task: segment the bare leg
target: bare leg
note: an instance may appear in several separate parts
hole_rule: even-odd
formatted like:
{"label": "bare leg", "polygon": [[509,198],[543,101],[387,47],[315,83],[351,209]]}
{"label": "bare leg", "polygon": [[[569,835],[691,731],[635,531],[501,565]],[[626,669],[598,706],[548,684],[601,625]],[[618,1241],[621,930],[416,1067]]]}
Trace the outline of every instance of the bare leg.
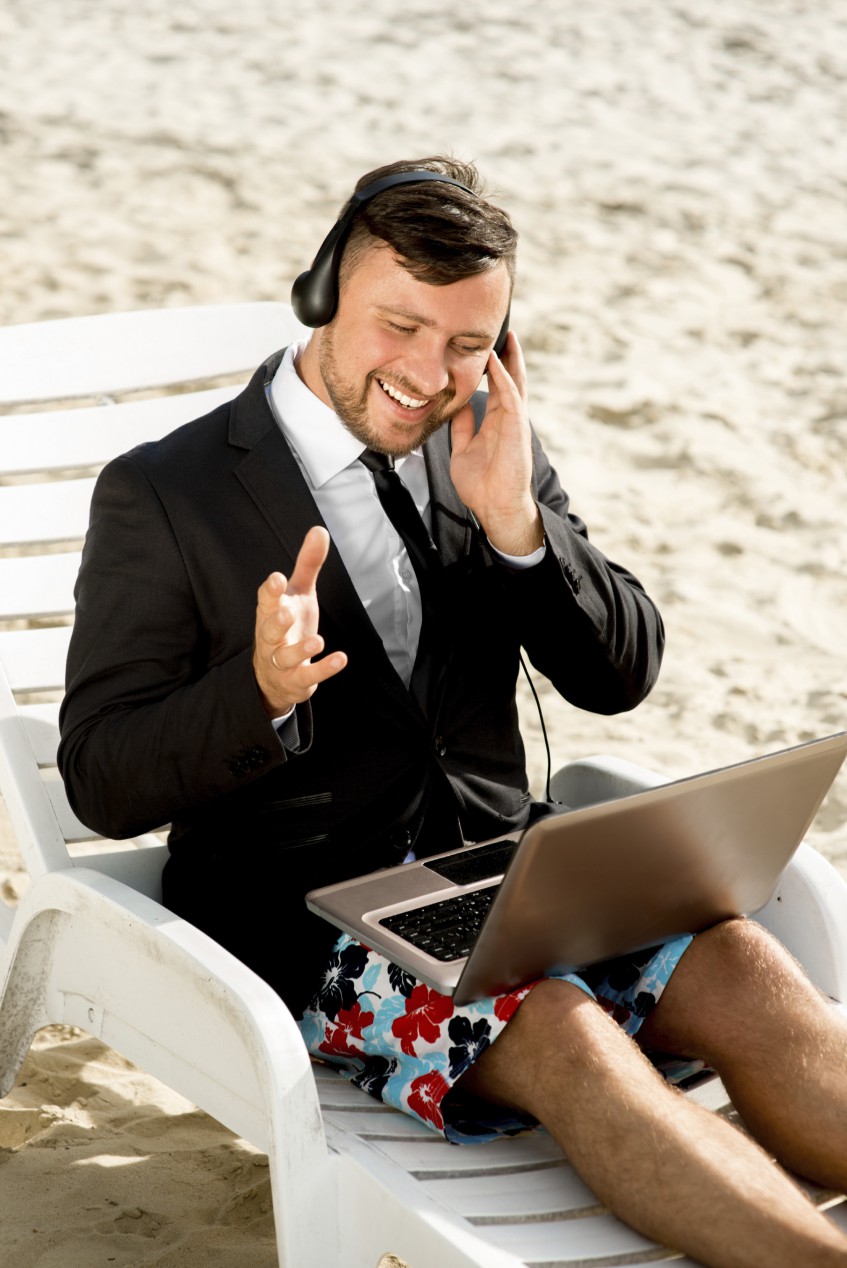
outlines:
{"label": "bare leg", "polygon": [[784,948],[755,922],[730,921],[699,936],[682,958],[657,1007],[638,1035],[644,1047],[704,1057],[720,1074],[729,1095],[753,1135],[785,1165],[820,1184],[841,1191],[847,1190],[847,1021],[814,988]]}
{"label": "bare leg", "polygon": [[577,1170],[602,1201],[637,1230],[714,1268],[822,1268],[847,1265],[847,1241],[756,1144],[723,1120],[667,1087],[638,1048],[592,1000],[571,984],[551,980],[536,986],[502,1035],[462,1079],[463,1086],[484,1098],[533,1113],[559,1141]]}

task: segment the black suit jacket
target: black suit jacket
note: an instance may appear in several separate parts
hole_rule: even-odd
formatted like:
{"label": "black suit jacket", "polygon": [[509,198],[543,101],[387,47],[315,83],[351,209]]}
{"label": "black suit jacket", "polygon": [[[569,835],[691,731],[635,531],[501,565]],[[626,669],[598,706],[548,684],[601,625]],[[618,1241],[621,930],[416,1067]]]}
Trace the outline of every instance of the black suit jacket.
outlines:
{"label": "black suit jacket", "polygon": [[306,912],[302,895],[312,887],[401,861],[412,843],[421,855],[524,825],[531,808],[515,702],[519,646],[570,702],[605,714],[632,707],[649,691],[659,667],[663,632],[656,609],[631,574],[606,560],[589,542],[541,448],[535,443],[535,485],[549,547],[542,565],[517,573],[495,561],[449,481],[449,427],[442,428],[426,446],[434,538],[445,565],[444,614],[450,645],[428,714],[419,708],[394,671],[334,546],[319,579],[320,628],[328,650],[344,649],[350,664],[298,709],[300,749],[289,753],[279,741],[262,707],[251,665],[256,590],[273,569],[290,574],[305,531],[321,517],[265,398],[282,353],[266,362],[237,399],[155,443],[143,445],[107,466],[97,483],[78,582],[76,620],[69,656],[59,762],[71,803],[82,820],[108,837],[123,838],[170,822],[171,857],[165,872],[165,902],[233,950],[274,985],[297,1012],[304,1003],[336,932]]}

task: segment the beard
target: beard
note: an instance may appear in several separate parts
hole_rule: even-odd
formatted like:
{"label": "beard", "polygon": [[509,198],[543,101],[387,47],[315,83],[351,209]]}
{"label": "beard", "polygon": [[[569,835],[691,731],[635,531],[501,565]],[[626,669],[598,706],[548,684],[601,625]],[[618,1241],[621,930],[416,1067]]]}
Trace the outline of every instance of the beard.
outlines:
{"label": "beard", "polygon": [[336,414],[350,433],[369,448],[377,452],[388,453],[395,457],[402,457],[421,446],[438,430],[457,413],[461,405],[456,402],[454,389],[450,385],[432,399],[430,411],[422,421],[409,422],[405,428],[401,418],[394,421],[395,438],[390,446],[370,422],[368,403],[372,385],[376,381],[378,390],[383,392],[378,380],[382,379],[414,399],[422,397],[413,384],[395,374],[383,376],[376,370],[370,371],[361,390],[354,384],[343,380],[335,355],[332,327],[324,327],[319,363],[319,368],[326,390]]}

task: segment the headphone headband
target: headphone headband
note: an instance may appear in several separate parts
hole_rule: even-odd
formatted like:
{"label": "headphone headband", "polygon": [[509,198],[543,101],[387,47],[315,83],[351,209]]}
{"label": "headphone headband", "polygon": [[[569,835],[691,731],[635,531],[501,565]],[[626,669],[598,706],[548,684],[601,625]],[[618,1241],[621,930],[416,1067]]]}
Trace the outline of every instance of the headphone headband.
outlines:
{"label": "headphone headband", "polygon": [[370,183],[358,191],[354,191],[351,201],[355,200],[354,213],[362,205],[380,193],[395,186],[432,181],[451,185],[471,194],[474,192],[468,186],[453,178],[427,169],[418,169],[386,176]]}

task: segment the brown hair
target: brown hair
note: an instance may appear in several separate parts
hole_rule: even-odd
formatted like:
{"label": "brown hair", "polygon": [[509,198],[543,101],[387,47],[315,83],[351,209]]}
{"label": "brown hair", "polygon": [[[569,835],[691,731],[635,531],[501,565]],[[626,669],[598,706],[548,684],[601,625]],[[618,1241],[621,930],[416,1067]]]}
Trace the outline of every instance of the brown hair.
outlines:
{"label": "brown hair", "polygon": [[356,183],[357,192],[374,182],[397,173],[420,170],[438,172],[466,185],[472,193],[453,185],[435,181],[397,185],[379,193],[365,203],[355,215],[346,244],[341,269],[341,283],[375,239],[388,244],[404,267],[420,280],[433,285],[444,285],[481,273],[503,261],[513,283],[518,235],[506,213],[485,199],[483,183],[475,165],[446,157],[435,156],[413,161],[399,161],[367,173]]}

